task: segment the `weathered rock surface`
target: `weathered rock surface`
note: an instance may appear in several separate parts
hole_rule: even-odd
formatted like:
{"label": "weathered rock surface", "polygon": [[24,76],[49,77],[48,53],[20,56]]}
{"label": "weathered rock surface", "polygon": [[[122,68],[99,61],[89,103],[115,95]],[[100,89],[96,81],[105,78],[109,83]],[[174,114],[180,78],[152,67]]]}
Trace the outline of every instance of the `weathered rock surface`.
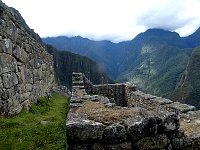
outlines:
{"label": "weathered rock surface", "polygon": [[147,150],[160,149],[165,148],[170,142],[170,141],[166,135],[164,134],[158,134],[158,135],[151,137],[146,137],[136,142],[137,143],[133,146],[137,149],[142,150]]}
{"label": "weathered rock surface", "polygon": [[44,47],[40,44],[23,29],[18,22],[12,9],[11,9],[6,6],[0,1],[1,12],[0,13],[0,116],[11,116],[19,113],[23,109],[27,110],[30,104],[36,102],[38,97],[46,96],[47,93],[49,93],[54,83],[53,57],[46,52]]}
{"label": "weathered rock surface", "polygon": [[127,140],[127,136],[125,127],[119,124],[115,124],[108,126],[104,129],[103,136],[103,142],[106,144],[115,144],[122,143]]}
{"label": "weathered rock surface", "polygon": [[[166,99],[141,92],[136,90],[135,86],[130,86],[127,84],[105,85],[93,86],[91,82],[81,73],[76,73],[73,79],[75,82],[73,89],[71,100],[71,107],[67,122],[66,124],[68,140],[68,149],[87,150],[131,150],[200,150],[200,111],[196,111],[194,106],[183,104]],[[120,110],[132,110],[128,114],[123,111],[117,111]],[[116,95],[116,92],[121,93],[121,96]],[[94,95],[87,95],[89,94],[96,94]]]}
{"label": "weathered rock surface", "polygon": [[160,120],[159,118],[150,116],[151,117],[136,116],[132,118],[127,118],[124,122],[124,124],[127,128],[127,132],[128,136],[131,140],[132,141],[136,141],[141,139],[149,135],[153,135],[152,136],[157,134],[160,122]]}
{"label": "weathered rock surface", "polygon": [[69,114],[68,121],[66,125],[67,134],[68,140],[69,138],[68,142],[72,144],[72,145],[76,143],[92,143],[96,141],[97,142],[102,139],[103,132],[105,127],[102,123],[96,122],[89,120],[84,117],[82,117],[77,114],[77,116],[76,116],[73,114]]}

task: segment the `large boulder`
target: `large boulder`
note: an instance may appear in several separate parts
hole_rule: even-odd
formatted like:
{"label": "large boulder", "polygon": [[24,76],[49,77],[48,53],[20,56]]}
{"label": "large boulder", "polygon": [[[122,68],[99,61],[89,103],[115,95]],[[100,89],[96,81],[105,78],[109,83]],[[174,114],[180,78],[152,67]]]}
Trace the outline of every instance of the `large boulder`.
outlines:
{"label": "large boulder", "polygon": [[121,143],[127,140],[127,136],[126,131],[124,126],[119,124],[113,124],[111,125],[106,127],[103,133],[103,142],[106,144],[108,144]]}
{"label": "large boulder", "polygon": [[127,133],[130,140],[133,141],[133,142],[143,138],[149,135],[153,135],[152,136],[157,134],[159,125],[161,121],[158,117],[149,116],[143,117],[145,116],[135,116],[135,117],[124,120],[124,124],[127,128]]}
{"label": "large boulder", "polygon": [[81,116],[77,114],[73,114],[72,111],[69,115],[68,113],[68,120],[66,124],[66,128],[68,144],[72,144],[72,145],[76,143],[94,143],[100,141],[101,141],[103,133],[105,127],[106,126],[101,123],[89,120],[84,117]]}
{"label": "large boulder", "polygon": [[152,150],[165,148],[170,142],[170,141],[166,135],[164,134],[159,134],[153,137],[146,137],[136,142],[134,146],[133,144],[133,148],[141,150]]}

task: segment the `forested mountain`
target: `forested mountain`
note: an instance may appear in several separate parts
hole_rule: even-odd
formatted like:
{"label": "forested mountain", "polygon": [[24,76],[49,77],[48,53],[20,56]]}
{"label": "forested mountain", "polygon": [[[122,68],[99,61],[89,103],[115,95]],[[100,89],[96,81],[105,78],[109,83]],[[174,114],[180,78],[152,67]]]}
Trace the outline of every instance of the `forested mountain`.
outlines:
{"label": "forested mountain", "polygon": [[194,33],[186,37],[182,38],[183,39],[186,44],[187,42],[188,47],[194,48],[195,47],[199,46],[200,44],[200,28],[198,28]]}
{"label": "forested mountain", "polygon": [[66,49],[81,55],[87,56],[97,62],[107,73],[111,78],[119,82],[131,81],[137,85],[141,89],[146,92],[157,95],[162,96],[169,97],[175,88],[181,77],[181,76],[185,69],[192,51],[189,47],[189,44],[184,40],[188,38],[181,38],[178,33],[164,30],[160,29],[150,29],[136,36],[133,40],[124,42],[116,43],[117,44],[107,41],[93,41],[85,38],[81,38],[80,36],[71,38],[65,37],[44,38],[43,41],[53,45],[59,49],[66,50]]}
{"label": "forested mountain", "polygon": [[74,53],[79,54],[83,56],[86,56],[97,62],[101,67],[101,68],[107,72],[112,79],[115,79],[117,74],[117,65],[119,61],[119,59],[122,53],[122,51],[121,51],[126,44],[122,43],[123,44],[116,44],[109,41],[93,41],[86,38],[83,38],[79,36],[70,38],[62,36],[58,36],[60,37],[50,38],[43,38],[43,41],[48,44],[52,45],[58,49],[59,50],[70,51]]}
{"label": "forested mountain", "polygon": [[56,73],[57,79],[59,84],[64,85],[65,85],[69,88],[71,88],[72,80],[72,73],[75,72],[81,72],[85,74],[88,78],[89,79],[95,84],[107,83],[111,83],[112,82],[106,75],[99,67],[95,62],[88,58],[80,55],[65,51],[59,51],[55,48],[50,45],[46,45],[46,49],[49,53],[53,55],[54,61],[54,68]]}
{"label": "forested mountain", "polygon": [[200,71],[199,73],[200,67],[200,47],[198,47],[193,50],[193,51],[186,69],[182,77],[173,94],[172,99],[181,101],[181,102],[189,104],[194,105],[200,108]]}

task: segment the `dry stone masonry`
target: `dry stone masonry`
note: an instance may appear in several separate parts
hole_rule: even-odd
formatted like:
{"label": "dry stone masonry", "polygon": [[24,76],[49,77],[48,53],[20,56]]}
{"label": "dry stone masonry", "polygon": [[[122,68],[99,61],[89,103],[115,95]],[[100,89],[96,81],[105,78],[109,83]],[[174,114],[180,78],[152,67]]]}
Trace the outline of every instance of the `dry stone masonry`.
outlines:
{"label": "dry stone masonry", "polygon": [[54,81],[54,77],[53,60],[52,56],[48,54],[45,50],[46,49],[27,33],[25,31],[19,24],[16,19],[12,10],[6,6],[0,1],[0,64],[0,116],[9,116],[17,114],[24,109],[28,109],[30,104],[36,102],[38,97],[45,96],[49,92],[53,85]]}
{"label": "dry stone masonry", "polygon": [[81,73],[73,73],[73,81],[72,94],[70,108],[66,125],[68,143],[67,148],[70,150],[80,150],[84,149],[101,150],[132,150],[200,150],[200,111],[196,111],[194,106],[179,103],[163,98],[150,95],[137,90],[135,86],[128,84],[116,84],[94,85]]}

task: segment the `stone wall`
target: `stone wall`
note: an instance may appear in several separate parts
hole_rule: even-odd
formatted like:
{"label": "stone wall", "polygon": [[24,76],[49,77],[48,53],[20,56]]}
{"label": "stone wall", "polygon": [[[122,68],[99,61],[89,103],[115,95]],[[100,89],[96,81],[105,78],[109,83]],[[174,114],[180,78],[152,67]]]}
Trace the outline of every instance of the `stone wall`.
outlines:
{"label": "stone wall", "polygon": [[84,86],[86,93],[94,95],[94,94],[98,95],[102,95],[109,98],[110,99],[114,99],[114,102],[119,106],[137,107],[141,107],[144,108],[148,110],[154,110],[156,109],[161,110],[165,110],[177,113],[177,114],[184,113],[189,112],[187,111],[195,110],[195,107],[190,105],[184,104],[178,102],[174,102],[168,99],[163,98],[144,93],[141,91],[137,90],[136,86],[128,83],[114,84],[94,85],[86,78],[84,74],[82,74],[82,82]]}
{"label": "stone wall", "polygon": [[113,99],[116,104],[120,106],[126,106],[128,105],[127,94],[130,92],[128,92],[130,89],[134,91],[136,90],[136,87],[128,84],[110,84],[98,85],[94,85],[83,75],[83,79],[84,87],[87,93],[90,94],[102,95],[109,98],[109,99]]}
{"label": "stone wall", "polygon": [[25,31],[19,24],[14,16],[14,12],[0,1],[0,116],[9,116],[17,114],[23,109],[28,109],[30,104],[36,102],[38,97],[45,96],[49,92],[53,85],[54,81],[54,77],[53,60],[52,56],[48,54],[45,50],[46,49],[27,33]]}
{"label": "stone wall", "polygon": [[[130,86],[129,84],[103,85],[95,86],[89,81],[86,78],[82,73],[73,73],[73,83],[74,83],[71,100],[70,109],[66,125],[67,130],[68,148],[74,150],[88,149],[101,150],[105,149],[128,150],[134,149],[135,150],[175,150],[173,149],[182,150],[196,150],[200,149],[200,111],[196,111],[194,106],[183,104],[159,97],[153,96],[136,90],[135,86]],[[126,101],[118,103],[117,98],[114,93],[118,90],[124,95],[120,97],[121,101]],[[90,107],[85,108],[86,103],[91,102],[95,104]],[[123,114],[127,111],[130,111],[129,115]],[[97,115],[98,117],[92,119],[92,115]],[[105,121],[105,120],[109,115],[110,119]],[[119,86],[123,86],[123,88],[115,88]],[[115,112],[119,114],[116,117]],[[97,95],[93,94],[100,94],[103,96]],[[101,104],[105,105],[103,108]],[[126,107],[123,106],[127,103]],[[109,92],[113,90],[113,93]],[[121,104],[123,105],[116,105]]]}

